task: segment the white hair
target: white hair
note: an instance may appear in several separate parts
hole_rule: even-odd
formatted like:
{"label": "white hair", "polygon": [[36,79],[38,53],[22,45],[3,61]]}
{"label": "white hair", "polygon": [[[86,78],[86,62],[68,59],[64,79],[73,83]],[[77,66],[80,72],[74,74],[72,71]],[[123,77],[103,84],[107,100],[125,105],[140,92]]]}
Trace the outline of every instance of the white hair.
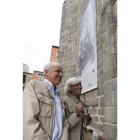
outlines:
{"label": "white hair", "polygon": [[50,62],[46,63],[43,69],[43,73],[45,77],[45,70],[48,69],[50,70],[52,65],[57,65],[61,66],[59,63],[55,62]]}
{"label": "white hair", "polygon": [[70,89],[71,85],[76,85],[82,82],[81,81],[81,80],[76,77],[73,77],[69,79],[66,81],[66,84],[64,88],[64,95],[65,93],[68,97],[69,96],[71,92],[70,93]]}

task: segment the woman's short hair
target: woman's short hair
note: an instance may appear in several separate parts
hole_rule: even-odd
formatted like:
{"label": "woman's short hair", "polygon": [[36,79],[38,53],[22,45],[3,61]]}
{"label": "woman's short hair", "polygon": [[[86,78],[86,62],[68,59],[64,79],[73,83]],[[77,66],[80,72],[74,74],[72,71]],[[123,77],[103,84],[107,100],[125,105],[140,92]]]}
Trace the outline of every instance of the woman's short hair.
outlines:
{"label": "woman's short hair", "polygon": [[53,65],[57,65],[61,66],[59,63],[55,62],[50,62],[46,63],[43,69],[43,73],[45,77],[45,70],[47,69],[51,69],[52,64]]}
{"label": "woman's short hair", "polygon": [[64,89],[64,95],[65,93],[68,97],[69,96],[71,92],[70,93],[70,89],[71,85],[76,85],[82,82],[81,81],[81,80],[76,77],[71,77],[73,78],[68,79],[66,82]]}

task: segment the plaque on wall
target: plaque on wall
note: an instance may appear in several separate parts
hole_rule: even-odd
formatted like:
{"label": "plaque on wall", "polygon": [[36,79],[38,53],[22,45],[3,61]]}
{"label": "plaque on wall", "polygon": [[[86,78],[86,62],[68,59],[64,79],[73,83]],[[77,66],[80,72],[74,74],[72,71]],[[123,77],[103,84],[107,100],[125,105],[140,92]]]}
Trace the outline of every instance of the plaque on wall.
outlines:
{"label": "plaque on wall", "polygon": [[89,1],[83,14],[80,22],[79,37],[80,38],[79,41],[79,65],[78,76],[81,80],[82,88],[82,93],[84,93],[95,88],[97,88],[97,56],[96,39],[96,1],[94,0],[89,0]]}

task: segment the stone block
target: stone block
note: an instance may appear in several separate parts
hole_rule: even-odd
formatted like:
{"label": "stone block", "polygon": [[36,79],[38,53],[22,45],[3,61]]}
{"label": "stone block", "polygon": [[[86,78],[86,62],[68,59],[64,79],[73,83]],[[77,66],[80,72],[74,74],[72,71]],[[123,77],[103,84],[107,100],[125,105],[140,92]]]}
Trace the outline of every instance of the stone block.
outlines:
{"label": "stone block", "polygon": [[101,86],[104,82],[103,76],[99,77],[98,78],[98,86]]}
{"label": "stone block", "polygon": [[68,61],[73,59],[73,56],[69,56],[65,58],[63,58],[63,61]]}
{"label": "stone block", "polygon": [[71,37],[73,38],[78,37],[78,33],[76,31]]}
{"label": "stone block", "polygon": [[70,68],[72,69],[68,69],[67,72],[68,73],[75,73],[76,72],[76,68]]}
{"label": "stone block", "polygon": [[103,54],[106,49],[106,38],[102,43],[102,53],[103,51]]}
{"label": "stone block", "polygon": [[104,86],[102,85],[98,87],[98,92],[99,94],[98,93],[99,96],[104,95]]}
{"label": "stone block", "polygon": [[[66,37],[60,41],[64,42],[68,40],[68,37]],[[64,45],[63,47],[65,47]]]}
{"label": "stone block", "polygon": [[69,69],[75,67],[76,67],[76,63],[71,64],[69,65]]}
{"label": "stone block", "polygon": [[[99,28],[99,29],[96,34],[97,39],[99,39],[100,35],[101,37],[102,32],[102,28]],[[98,45],[97,44],[97,46],[98,46]]]}
{"label": "stone block", "polygon": [[[78,31],[74,30],[70,32],[65,36],[73,36],[71,35]],[[76,24],[74,25],[72,26],[74,26],[78,25]]]}
{"label": "stone block", "polygon": [[104,18],[106,18],[106,22],[105,20],[107,26],[111,25],[112,24],[117,24],[117,16],[113,15],[108,15]]}
{"label": "stone block", "polygon": [[105,121],[111,123],[115,123],[116,125],[117,121],[117,109],[115,108],[105,108],[104,112],[105,114]]}
{"label": "stone block", "polygon": [[104,93],[106,94],[112,92],[117,91],[117,79],[113,79],[115,80],[110,80],[110,81],[105,83],[104,86]]}
{"label": "stone block", "polygon": [[69,40],[68,39],[67,44],[69,44],[73,41],[71,40]]}
{"label": "stone block", "polygon": [[99,54],[102,50],[102,42],[97,48],[97,54]]}
{"label": "stone block", "polygon": [[89,126],[93,128],[98,129],[98,127],[97,123],[91,123],[87,126]]}
{"label": "stone block", "polygon": [[113,92],[111,93],[105,94],[104,97],[104,103],[105,107],[117,107],[117,92]]}
{"label": "stone block", "polygon": [[100,117],[100,120],[103,124],[105,121],[104,117]]}
{"label": "stone block", "polygon": [[104,109],[103,108],[99,108],[98,111],[98,115],[104,116]]}
{"label": "stone block", "polygon": [[111,56],[104,61],[103,66],[103,73],[104,73],[112,67],[116,66],[117,64],[117,56],[115,55],[113,55]]}
{"label": "stone block", "polygon": [[77,51],[79,54],[79,49],[78,45],[74,46],[72,48],[73,51]]}
{"label": "stone block", "polygon": [[77,73],[70,73],[70,77],[76,77],[77,75]]}
{"label": "stone block", "polygon": [[89,105],[93,107],[97,107],[99,103],[99,99],[97,98],[91,98],[93,99],[89,99]]}
{"label": "stone block", "polygon": [[66,54],[62,54],[61,57],[61,59],[69,56],[67,52]]}
{"label": "stone block", "polygon": [[68,65],[78,62],[75,60],[71,60],[67,62],[66,61],[67,65]]}
{"label": "stone block", "polygon": [[99,62],[103,60],[103,55],[102,50],[97,56],[97,62]]}
{"label": "stone block", "polygon": [[102,131],[103,133],[103,124],[98,124],[98,130]]}
{"label": "stone block", "polygon": [[76,54],[78,57],[78,52],[76,51],[71,51],[73,52],[69,52],[69,56]]}
{"label": "stone block", "polygon": [[[108,47],[103,54],[103,60],[104,60],[111,56],[112,55],[117,55],[117,46],[113,45],[109,47]],[[106,45],[106,47],[107,47],[107,46]]]}
{"label": "stone block", "polygon": [[116,140],[117,136],[117,125],[113,124],[110,124],[104,123],[103,128],[103,133],[104,131],[103,138],[106,140]]}
{"label": "stone block", "polygon": [[93,123],[98,122],[98,116],[91,116],[92,120],[92,122],[95,122]]}
{"label": "stone block", "polygon": [[106,39],[106,31],[104,31],[102,35],[103,39],[103,43]]}
{"label": "stone block", "polygon": [[67,45],[65,46],[63,46],[62,49],[63,50],[67,49]]}
{"label": "stone block", "polygon": [[97,46],[98,46],[103,42],[103,38],[101,34],[99,38],[97,41]]}
{"label": "stone block", "polygon": [[115,34],[113,34],[107,37],[105,42],[106,48],[103,50],[105,50],[111,46],[113,46],[117,44],[117,35]]}
{"label": "stone block", "polygon": [[104,82],[109,81],[109,80],[117,78],[117,66],[113,67],[108,70],[103,74],[103,78]]}
{"label": "stone block", "polygon": [[63,66],[62,67],[63,71],[64,70],[68,69],[68,67],[69,66],[65,65]]}
{"label": "stone block", "polygon": [[57,61],[59,62],[58,63],[62,64],[60,63],[62,63],[62,59]]}
{"label": "stone block", "polygon": [[72,50],[72,48],[68,48],[65,50],[65,54],[71,52]]}
{"label": "stone block", "polygon": [[58,60],[62,58],[61,57],[58,53]]}
{"label": "stone block", "polygon": [[[97,25],[96,27],[96,31],[100,31],[98,30],[101,29],[101,20]],[[102,33],[102,32],[101,31],[101,33]],[[99,39],[99,36],[98,37]]]}
{"label": "stone block", "polygon": [[103,61],[102,61],[98,63],[97,61],[98,65],[97,63],[97,68],[98,70],[102,68],[103,68]]}
{"label": "stone block", "polygon": [[90,99],[98,96],[98,89],[93,89],[95,90],[91,90],[86,93],[85,96],[86,99]]}
{"label": "stone block", "polygon": [[86,102],[84,104],[87,106],[89,106],[89,99],[84,101]]}
{"label": "stone block", "polygon": [[74,45],[73,41],[72,43],[68,44],[68,48],[72,48]]}
{"label": "stone block", "polygon": [[104,97],[100,97],[100,107],[103,108],[104,106]]}
{"label": "stone block", "polygon": [[80,98],[83,102],[85,100],[85,96],[86,95],[82,94],[81,93]]}
{"label": "stone block", "polygon": [[59,54],[60,55],[64,54],[64,51],[60,51]]}
{"label": "stone block", "polygon": [[[106,9],[106,13],[107,15],[114,14],[114,9],[113,11],[114,8],[112,4],[111,6],[111,3],[107,5]],[[111,1],[110,0],[110,2],[111,2]]]}
{"label": "stone block", "polygon": [[99,70],[98,71],[98,77],[102,76],[103,74],[103,68]]}
{"label": "stone block", "polygon": [[59,88],[64,89],[65,84],[61,84],[60,86],[59,84]]}
{"label": "stone block", "polygon": [[111,36],[112,34],[116,34],[117,29],[117,25],[116,24],[112,24],[106,28],[106,33],[107,37]]}
{"label": "stone block", "polygon": [[96,115],[97,113],[97,108],[88,108],[88,113],[91,115]]}

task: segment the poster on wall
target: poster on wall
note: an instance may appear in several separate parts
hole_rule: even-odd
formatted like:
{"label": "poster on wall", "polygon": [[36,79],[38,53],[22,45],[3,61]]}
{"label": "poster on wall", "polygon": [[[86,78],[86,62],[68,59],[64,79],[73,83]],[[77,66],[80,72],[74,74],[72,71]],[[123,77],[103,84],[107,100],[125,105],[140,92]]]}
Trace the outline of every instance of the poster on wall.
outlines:
{"label": "poster on wall", "polygon": [[83,14],[80,23],[80,31],[79,29],[80,34],[79,45],[79,69],[78,78],[82,79],[81,80],[82,88],[82,93],[84,93],[90,90],[97,88],[97,56],[96,39],[96,4],[95,6],[96,2],[95,0],[89,0],[89,1]]}

